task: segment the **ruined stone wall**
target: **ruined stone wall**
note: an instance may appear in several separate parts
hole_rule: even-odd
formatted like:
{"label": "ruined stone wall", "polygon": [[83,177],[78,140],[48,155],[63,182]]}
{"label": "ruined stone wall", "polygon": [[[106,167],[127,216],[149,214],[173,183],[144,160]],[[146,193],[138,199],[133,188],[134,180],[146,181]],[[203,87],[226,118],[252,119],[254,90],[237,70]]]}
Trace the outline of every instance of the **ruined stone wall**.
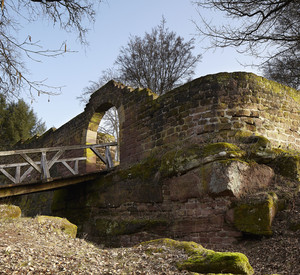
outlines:
{"label": "ruined stone wall", "polygon": [[237,240],[243,234],[227,221],[227,215],[232,203],[232,198],[223,196],[214,198],[206,194],[198,195],[196,185],[192,186],[195,182],[189,185],[193,190],[194,194],[189,198],[185,195],[174,197],[170,194],[175,191],[170,181],[164,181],[154,182],[149,179],[130,178],[128,174],[122,180],[119,175],[115,174],[102,178],[97,181],[87,183],[56,191],[53,197],[52,210],[51,215],[66,217],[70,221],[78,226],[79,233],[85,235],[88,240],[107,246],[131,246],[143,241],[165,237],[196,242],[207,245],[229,244]]}
{"label": "ruined stone wall", "polygon": [[[34,216],[39,209],[47,214],[62,216],[79,226],[79,231],[98,243],[116,246],[135,244],[140,241],[161,237],[169,237],[184,240],[193,240],[205,244],[231,243],[244,233],[271,235],[271,223],[280,204],[282,191],[260,193],[254,204],[247,205],[242,202],[240,206],[236,203],[242,198],[274,187],[276,173],[295,181],[300,182],[299,155],[275,147],[300,150],[300,101],[299,92],[252,74],[244,73],[223,73],[199,78],[160,97],[148,90],[132,89],[111,81],[92,95],[85,111],[58,129],[49,131],[41,137],[23,145],[34,147],[46,147],[64,145],[96,143],[98,125],[105,111],[114,105],[118,109],[120,120],[120,137],[121,165],[112,172],[93,181],[80,184],[49,193],[45,197],[41,194],[21,196],[19,203],[27,208],[22,210]],[[92,165],[94,160],[93,156],[85,152],[88,158],[87,166]],[[45,205],[36,209],[36,201]],[[253,221],[254,228],[249,228],[249,220]],[[247,217],[246,222],[240,219]]]}
{"label": "ruined stone wall", "polygon": [[253,74],[241,73],[230,74],[222,73],[216,75],[212,75],[197,79],[158,98],[145,104],[135,106],[134,111],[129,114],[130,120],[125,120],[122,130],[124,132],[122,141],[121,154],[122,160],[132,163],[141,159],[154,148],[178,141],[186,143],[194,143],[230,141],[239,135],[247,134],[263,135],[271,141],[273,146],[280,146],[286,148],[300,149],[300,101],[299,92],[257,76]]}
{"label": "ruined stone wall", "polygon": [[[273,146],[281,146],[281,148],[300,149],[300,97],[298,91],[249,73],[237,72],[239,73],[222,73],[199,78],[163,95],[158,97],[149,90],[133,89],[111,81],[93,94],[83,113],[80,114],[55,131],[49,131],[41,137],[24,146],[31,147],[47,147],[61,145],[96,143],[97,129],[104,112],[114,105],[118,109],[120,120],[120,149],[121,165],[127,165],[135,163],[143,159],[156,147],[161,147],[173,143],[196,144],[208,142],[233,141],[244,135],[262,135],[269,139]],[[88,151],[88,165],[94,162],[95,158]]]}

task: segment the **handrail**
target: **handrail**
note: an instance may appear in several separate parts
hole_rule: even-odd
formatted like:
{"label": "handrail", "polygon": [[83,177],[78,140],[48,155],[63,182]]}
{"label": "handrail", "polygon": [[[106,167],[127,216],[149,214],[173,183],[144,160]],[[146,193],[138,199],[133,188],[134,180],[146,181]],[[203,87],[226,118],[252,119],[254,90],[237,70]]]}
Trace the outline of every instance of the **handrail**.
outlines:
{"label": "handrail", "polygon": [[[89,149],[109,168],[113,167],[113,163],[110,152],[109,147],[112,146],[116,146],[118,145],[117,141],[112,143],[95,144],[85,145],[76,145],[56,147],[40,148],[30,149],[16,150],[4,151],[0,151],[0,156],[9,156],[18,155],[22,157],[26,162],[22,163],[12,163],[0,164],[0,171],[4,175],[11,181],[14,183],[20,183],[34,170],[41,174],[42,181],[51,181],[50,168],[56,163],[61,163],[74,175],[78,175],[79,172],[78,167],[78,162],[82,160],[86,160],[86,157],[77,157],[60,159],[64,152],[72,150],[85,149]],[[32,154],[35,153],[41,153],[41,161],[35,161],[27,154]],[[101,147],[105,147],[105,158],[95,149]],[[4,169],[9,168],[15,168],[16,168],[15,176],[13,176]],[[54,152],[56,151],[55,155],[49,160],[47,160],[46,153],[49,152]],[[31,166],[21,175],[21,166],[27,166]],[[73,169],[67,162],[71,162],[69,161],[75,161]]]}
{"label": "handrail", "polygon": [[92,147],[94,148],[110,146],[117,146],[118,144],[117,142],[114,142],[110,143],[97,144],[85,145],[75,145],[56,147],[40,148],[28,149],[18,150],[4,151],[0,151],[0,156],[14,155],[18,154],[27,153],[37,153],[46,151],[50,152],[51,151],[56,151],[62,149],[60,148],[64,148],[65,151],[70,150],[83,149],[87,149]]}

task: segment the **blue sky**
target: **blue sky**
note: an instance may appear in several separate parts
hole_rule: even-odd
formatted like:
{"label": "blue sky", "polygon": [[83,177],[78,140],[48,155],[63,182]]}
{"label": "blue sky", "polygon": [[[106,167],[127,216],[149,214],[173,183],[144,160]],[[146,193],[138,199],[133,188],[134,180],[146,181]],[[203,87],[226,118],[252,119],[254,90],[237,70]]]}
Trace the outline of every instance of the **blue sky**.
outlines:
{"label": "blue sky", "polygon": [[[190,0],[105,0],[100,4],[96,22],[92,27],[87,37],[90,45],[84,49],[76,40],[76,34],[63,32],[45,20],[24,26],[19,37],[30,35],[34,39],[39,40],[47,48],[56,48],[60,46],[61,42],[66,41],[68,49],[76,51],[56,58],[42,59],[43,63],[27,62],[27,67],[33,79],[39,80],[47,78],[47,83],[54,86],[64,86],[61,96],[52,96],[48,103],[48,96],[36,96],[36,100],[31,105],[38,117],[45,121],[47,128],[54,127],[59,127],[83,111],[84,107],[76,98],[81,94],[84,88],[89,85],[89,81],[96,81],[103,70],[111,67],[119,53],[120,48],[126,44],[130,35],[144,36],[145,31],[150,32],[152,28],[160,23],[162,16],[166,19],[168,28],[189,41],[197,32],[193,20],[201,24],[200,18],[196,10],[196,6],[192,4]],[[209,41],[196,37],[196,46],[193,54],[203,53],[202,61],[198,64],[194,78],[218,72],[249,71],[258,73],[257,69],[243,67],[240,63],[245,64],[251,64],[253,60],[249,57],[239,54],[232,48],[205,51],[204,47],[208,45]],[[200,10],[201,14],[216,24],[221,23],[222,19],[220,15],[206,10]]]}

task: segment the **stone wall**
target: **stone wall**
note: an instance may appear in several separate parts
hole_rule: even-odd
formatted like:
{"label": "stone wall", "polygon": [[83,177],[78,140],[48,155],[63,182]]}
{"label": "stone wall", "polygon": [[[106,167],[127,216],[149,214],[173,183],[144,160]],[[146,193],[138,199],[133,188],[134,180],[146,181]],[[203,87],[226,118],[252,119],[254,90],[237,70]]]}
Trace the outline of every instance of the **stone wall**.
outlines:
{"label": "stone wall", "polygon": [[[281,146],[279,147],[300,150],[300,99],[299,92],[287,87],[255,75],[251,73],[238,72],[236,73],[221,73],[198,78],[182,86],[159,97],[148,90],[133,89],[111,81],[94,93],[83,112],[56,130],[50,130],[41,137],[24,145],[31,147],[47,147],[61,145],[96,143],[97,129],[104,112],[113,106],[117,107],[120,120],[120,149],[121,165],[129,165],[137,162],[148,156],[152,149],[178,142],[193,144],[209,142],[234,141],[239,135],[262,135],[269,139],[273,146]],[[91,168],[96,159],[90,152],[86,152],[88,159],[87,166]]]}
{"label": "stone wall", "polygon": [[129,114],[130,119],[126,120],[122,126],[123,136],[121,151],[122,160],[132,163],[142,158],[154,148],[181,140],[192,144],[197,143],[228,141],[241,131],[250,134],[262,135],[269,139],[274,146],[288,148],[300,149],[300,118],[299,114],[300,102],[299,92],[293,90],[252,74],[242,73],[235,73],[231,74],[223,73],[222,74],[212,75],[197,79],[154,100],[150,100],[142,105],[135,106],[134,111]]}
{"label": "stone wall", "polygon": [[[161,152],[156,151],[149,157],[142,162],[125,169],[118,168],[110,173],[95,180],[60,190],[54,192],[51,210],[53,215],[65,217],[78,226],[78,231],[85,234],[87,238],[97,243],[112,246],[124,246],[133,245],[146,240],[165,237],[196,242],[211,246],[219,244],[229,244],[243,236],[242,231],[258,234],[267,235],[271,234],[271,221],[274,217],[275,211],[267,198],[258,202],[259,211],[253,211],[254,207],[250,206],[250,212],[255,214],[253,223],[237,220],[234,212],[239,202],[243,203],[241,211],[245,210],[245,204],[242,198],[271,187],[274,179],[274,170],[266,165],[255,163],[252,159],[247,161],[243,159],[244,154],[234,145],[226,143],[209,144],[211,145],[187,147]],[[263,219],[263,226],[255,223]],[[265,205],[267,212],[259,210]],[[243,230],[236,226],[238,221]],[[246,215],[241,212],[241,217]]]}
{"label": "stone wall", "polygon": [[[121,164],[116,170],[94,181],[80,184],[49,193],[23,196],[15,200],[29,210],[23,209],[24,214],[50,214],[65,217],[78,226],[79,232],[86,234],[90,240],[113,246],[131,245],[141,241],[161,237],[168,237],[184,240],[191,240],[208,244],[229,243],[241,236],[242,232],[267,235],[271,234],[271,223],[277,209],[277,196],[273,191],[265,194],[249,206],[244,204],[238,205],[242,198],[274,187],[275,172],[299,183],[300,175],[300,157],[289,149],[300,151],[300,105],[299,92],[252,74],[244,73],[223,73],[199,78],[159,97],[148,90],[133,89],[111,81],[93,94],[84,111],[57,130],[50,130],[41,137],[23,144],[24,147],[45,147],[65,145],[96,143],[98,125],[105,111],[114,105],[118,109],[120,121],[120,148]],[[95,163],[95,157],[87,151],[86,169],[93,170]],[[253,224],[249,225],[247,221],[236,221],[236,217],[247,217],[253,215]],[[45,206],[36,208],[36,201]]]}

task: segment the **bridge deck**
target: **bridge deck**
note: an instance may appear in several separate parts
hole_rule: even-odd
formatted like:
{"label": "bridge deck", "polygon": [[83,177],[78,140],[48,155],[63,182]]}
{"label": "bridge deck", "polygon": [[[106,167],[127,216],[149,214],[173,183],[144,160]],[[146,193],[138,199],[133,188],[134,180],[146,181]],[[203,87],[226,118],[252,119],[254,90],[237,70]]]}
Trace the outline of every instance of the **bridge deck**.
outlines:
{"label": "bridge deck", "polygon": [[[113,167],[113,163],[110,152],[110,146],[117,146],[117,143],[112,143],[97,144],[85,145],[76,145],[59,147],[41,148],[7,151],[0,151],[0,157],[2,157],[0,164],[0,171],[11,183],[0,182],[0,198],[24,194],[55,189],[70,185],[95,179],[100,173],[106,173]],[[96,171],[89,173],[82,172],[79,175],[79,161],[85,161],[86,157],[78,154],[78,150],[84,154],[84,150],[86,150],[89,149],[106,165],[106,170]],[[50,169],[57,163],[63,164],[68,173],[74,176],[70,176],[63,174],[57,174],[52,178]],[[76,157],[67,157],[63,155],[67,151],[73,151],[77,149]],[[40,179],[30,180],[30,177],[33,172],[38,173]],[[96,148],[105,148],[105,153],[103,157]],[[25,160],[25,162],[20,162],[21,159]]]}
{"label": "bridge deck", "polygon": [[110,169],[104,170],[98,172],[82,175],[73,176],[64,178],[56,178],[51,181],[47,182],[42,181],[22,184],[12,184],[0,185],[0,198],[2,198],[33,193],[44,191],[53,190],[72,185],[97,179],[99,177],[106,174],[114,168]]}

